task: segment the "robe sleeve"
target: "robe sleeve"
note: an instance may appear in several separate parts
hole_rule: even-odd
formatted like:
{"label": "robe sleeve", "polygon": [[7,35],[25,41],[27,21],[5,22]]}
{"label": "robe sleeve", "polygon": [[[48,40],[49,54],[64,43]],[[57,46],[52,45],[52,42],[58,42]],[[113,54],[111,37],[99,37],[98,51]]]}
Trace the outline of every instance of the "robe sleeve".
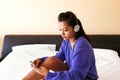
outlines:
{"label": "robe sleeve", "polygon": [[[63,48],[65,44],[64,41],[63,41],[58,52],[56,53],[55,57],[57,57],[59,59],[63,61],[65,60],[64,49]],[[44,61],[49,57],[46,56],[44,57],[39,58],[43,61]]]}
{"label": "robe sleeve", "polygon": [[64,61],[65,60],[65,56],[64,52],[65,42],[63,41],[59,50],[56,54],[55,57],[56,57],[61,60]]}

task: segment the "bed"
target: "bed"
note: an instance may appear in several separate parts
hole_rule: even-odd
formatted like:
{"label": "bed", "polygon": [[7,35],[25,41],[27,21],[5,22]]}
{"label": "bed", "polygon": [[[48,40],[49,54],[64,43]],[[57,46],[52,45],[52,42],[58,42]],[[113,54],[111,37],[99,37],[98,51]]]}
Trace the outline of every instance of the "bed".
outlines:
{"label": "bed", "polygon": [[[3,43],[2,52],[2,58],[0,64],[0,80],[21,80],[31,69],[29,61],[36,59],[37,57],[50,56],[55,55],[56,51],[58,51],[60,47],[62,40],[63,40],[60,35],[5,35]],[[98,72],[99,78],[99,80],[119,80],[120,78],[120,57],[119,59],[120,53],[120,35],[88,35],[91,41],[91,45],[93,46],[96,60],[96,64]]]}

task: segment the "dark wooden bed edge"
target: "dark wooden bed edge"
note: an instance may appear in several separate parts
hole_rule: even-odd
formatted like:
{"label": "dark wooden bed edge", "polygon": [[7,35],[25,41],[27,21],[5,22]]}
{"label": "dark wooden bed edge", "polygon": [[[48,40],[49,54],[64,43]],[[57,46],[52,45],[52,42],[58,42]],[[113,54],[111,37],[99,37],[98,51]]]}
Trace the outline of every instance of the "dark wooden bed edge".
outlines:
{"label": "dark wooden bed edge", "polygon": [[[2,58],[1,60],[5,58],[12,50],[12,46],[27,44],[56,44],[56,50],[59,50],[59,48],[63,39],[62,38],[60,35],[5,35],[3,40],[2,53]],[[91,46],[92,44],[93,48],[97,48],[110,49],[117,51],[119,54],[120,57],[120,35],[88,35],[91,41]]]}

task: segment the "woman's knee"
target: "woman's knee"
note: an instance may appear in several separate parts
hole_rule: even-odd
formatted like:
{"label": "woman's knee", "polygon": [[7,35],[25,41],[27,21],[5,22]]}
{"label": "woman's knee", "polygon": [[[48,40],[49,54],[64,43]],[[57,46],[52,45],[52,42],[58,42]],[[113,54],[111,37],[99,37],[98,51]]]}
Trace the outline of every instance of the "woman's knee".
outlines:
{"label": "woman's knee", "polygon": [[51,64],[59,61],[60,60],[53,56],[49,57],[45,62],[49,62]]}

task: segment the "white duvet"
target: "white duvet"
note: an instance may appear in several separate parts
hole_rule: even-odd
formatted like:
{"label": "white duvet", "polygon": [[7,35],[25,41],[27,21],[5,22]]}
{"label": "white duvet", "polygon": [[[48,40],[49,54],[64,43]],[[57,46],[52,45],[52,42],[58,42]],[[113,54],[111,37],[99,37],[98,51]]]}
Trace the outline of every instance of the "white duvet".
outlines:
{"label": "white duvet", "polygon": [[[53,46],[52,50],[44,47],[45,48],[41,47],[38,47],[40,46],[36,45],[33,47],[34,46],[24,47],[26,46],[19,48],[21,49],[14,47],[12,52],[0,63],[0,80],[22,80],[22,79],[31,69],[30,62],[28,61],[33,61],[35,59],[39,57],[48,56],[48,55],[50,56],[55,55],[54,46]],[[120,60],[118,56],[117,52],[111,50],[99,49],[94,49],[95,56],[96,60],[96,64],[99,77],[99,80],[120,80]]]}

